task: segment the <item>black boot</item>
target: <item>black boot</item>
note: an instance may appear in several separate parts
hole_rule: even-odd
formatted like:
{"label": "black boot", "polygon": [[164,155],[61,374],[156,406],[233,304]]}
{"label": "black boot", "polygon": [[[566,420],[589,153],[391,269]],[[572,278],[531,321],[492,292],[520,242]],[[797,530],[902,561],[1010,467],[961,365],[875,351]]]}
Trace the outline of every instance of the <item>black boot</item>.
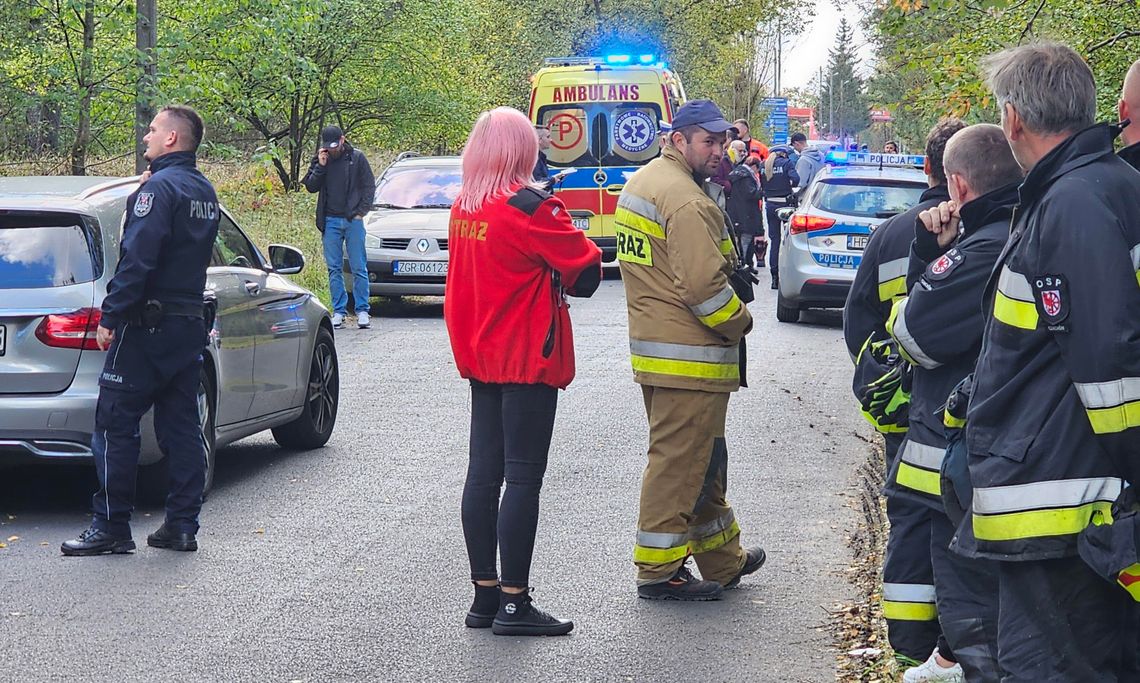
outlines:
{"label": "black boot", "polygon": [[779,276],[776,271],[772,271],[771,278],[771,289],[775,290],[779,290]]}
{"label": "black boot", "polygon": [[78,538],[64,542],[61,546],[61,551],[64,555],[73,556],[84,556],[99,555],[107,553],[118,554],[125,554],[133,552],[136,548],[134,541],[129,537],[120,537],[92,526],[80,534]]}
{"label": "black boot", "polygon": [[196,551],[198,547],[194,533],[173,531],[165,522],[160,528],[147,537],[147,543],[150,547],[180,551]]}
{"label": "black boot", "polygon": [[763,549],[758,547],[746,549],[745,563],[739,573],[725,585],[726,589],[736,588],[744,576],[754,573],[765,563],[766,555]]}
{"label": "black boot", "polygon": [[465,625],[470,628],[490,628],[499,608],[500,602],[500,589],[499,585],[491,586],[482,586],[475,583],[475,594],[472,605],[465,618]]}
{"label": "black boot", "polygon": [[573,622],[555,618],[534,605],[530,593],[530,588],[521,593],[509,593],[502,590],[499,609],[493,621],[492,632],[497,635],[536,636],[551,636],[568,634],[573,628]]}
{"label": "black boot", "polygon": [[683,564],[671,579],[663,582],[647,585],[638,586],[638,597],[653,600],[704,601],[718,600],[722,597],[723,589],[720,584],[714,581],[699,580],[693,576],[687,567]]}

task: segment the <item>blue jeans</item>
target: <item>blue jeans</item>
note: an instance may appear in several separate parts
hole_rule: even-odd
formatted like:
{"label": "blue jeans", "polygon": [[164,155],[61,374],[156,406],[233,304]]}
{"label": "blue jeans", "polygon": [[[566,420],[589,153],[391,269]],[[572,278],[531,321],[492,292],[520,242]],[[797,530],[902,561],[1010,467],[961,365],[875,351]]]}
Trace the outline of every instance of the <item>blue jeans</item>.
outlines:
{"label": "blue jeans", "polygon": [[325,219],[325,228],[322,241],[326,265],[328,269],[330,293],[332,306],[335,313],[345,314],[347,309],[347,294],[345,288],[343,271],[344,247],[346,246],[351,271],[355,312],[369,312],[369,289],[365,243],[365,231],[363,219],[350,220],[344,218],[330,216]]}

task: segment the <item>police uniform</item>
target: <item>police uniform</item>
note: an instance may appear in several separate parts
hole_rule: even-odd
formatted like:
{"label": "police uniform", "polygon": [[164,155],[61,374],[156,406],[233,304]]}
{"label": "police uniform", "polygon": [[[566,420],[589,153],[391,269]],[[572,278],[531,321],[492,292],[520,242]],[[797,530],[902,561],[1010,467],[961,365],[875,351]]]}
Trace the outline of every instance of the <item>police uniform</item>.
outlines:
{"label": "police uniform", "polygon": [[768,263],[774,284],[778,280],[778,264],[781,239],[781,224],[776,210],[788,206],[793,194],[793,189],[800,181],[795,162],[787,156],[773,152],[776,156],[772,166],[771,177],[764,175],[763,186],[765,200],[764,204],[768,228],[770,246]]}
{"label": "police uniform", "polygon": [[980,196],[960,207],[965,236],[947,251],[939,248],[936,238],[917,221],[910,270],[915,277],[909,296],[896,302],[886,326],[906,360],[915,365],[907,437],[891,469],[885,489],[888,496],[931,507],[930,553],[934,577],[936,605],[941,629],[968,681],[999,683],[996,647],[996,567],[988,560],[962,558],[948,551],[954,528],[944,509],[939,471],[949,442],[942,408],[954,387],[974,369],[980,349],[984,322],[980,302],[988,278],[1008,236],[1009,220],[1018,197],[1016,183]]}
{"label": "police uniform", "polygon": [[169,492],[166,501],[165,528],[175,534],[196,534],[205,481],[206,449],[200,430],[197,397],[203,352],[207,338],[202,309],[207,269],[218,230],[220,210],[214,188],[197,168],[193,152],[176,152],[163,155],[151,162],[151,178],[129,197],[118,266],[102,305],[101,326],[115,331],[101,375],[92,449],[101,488],[93,498],[93,528],[129,540],[140,444],[139,421],[153,405],[155,434],[169,464]]}
{"label": "police uniform", "polygon": [[[884,565],[883,613],[888,625],[888,638],[895,652],[915,661],[924,661],[936,645],[940,635],[930,553],[932,513],[931,506],[905,498],[888,496],[887,511],[890,527]],[[863,353],[869,339],[887,337],[885,327],[894,301],[906,295],[911,246],[918,213],[950,199],[947,186],[938,185],[923,192],[916,206],[883,222],[872,234],[864,251],[843,312],[844,338],[858,374],[871,355]],[[891,469],[905,437],[906,427],[901,425],[877,426],[884,435],[886,467]]]}
{"label": "police uniform", "polygon": [[1077,555],[1078,537],[1086,527],[1112,522],[1112,505],[1128,482],[1135,484],[1140,440],[1140,235],[1140,175],[1112,153],[1113,127],[1098,125],[1075,134],[1038,161],[1022,184],[1010,238],[988,283],[984,300],[987,319],[966,426],[970,474],[974,489],[971,512],[959,529],[951,548],[967,557],[999,560],[999,660],[1009,683],[1028,681],[1072,682],[1134,680],[1121,675],[1125,653],[1135,649],[1135,604],[1121,587],[1101,579]]}

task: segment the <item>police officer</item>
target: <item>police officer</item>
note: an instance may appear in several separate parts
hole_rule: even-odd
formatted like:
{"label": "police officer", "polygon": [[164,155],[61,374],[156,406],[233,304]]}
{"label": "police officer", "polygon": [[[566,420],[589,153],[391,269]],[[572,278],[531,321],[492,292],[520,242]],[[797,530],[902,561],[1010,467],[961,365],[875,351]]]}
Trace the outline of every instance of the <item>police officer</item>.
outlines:
{"label": "police officer", "polygon": [[1130,125],[1126,126],[1120,135],[1126,147],[1119,152],[1119,156],[1135,168],[1140,169],[1140,60],[1136,60],[1131,66],[1126,75],[1122,89],[1121,99],[1118,104],[1119,117],[1121,121],[1130,121]]}
{"label": "police officer", "polygon": [[[865,249],[844,309],[844,337],[850,354],[856,363],[856,384],[864,377],[877,375],[878,362],[871,343],[889,339],[885,329],[894,300],[905,296],[911,244],[915,235],[915,222],[919,213],[950,199],[943,164],[946,141],[966,125],[955,119],[945,119],[935,125],[927,136],[925,170],[929,187],[922,193],[919,203],[907,211],[884,221],[872,234]],[[883,612],[888,625],[888,639],[901,662],[917,664],[927,659],[939,636],[930,553],[931,508],[893,495],[887,499],[887,513],[890,525],[884,568]],[[905,436],[906,418],[896,418],[892,423],[872,422],[884,434],[886,466],[890,469]],[[945,659],[950,662],[953,656],[948,645],[940,649]],[[906,411],[906,401],[898,401],[898,411]]]}
{"label": "police officer", "polygon": [[[712,601],[764,564],[764,550],[742,548],[733,510],[726,500],[727,451],[724,436],[729,395],[740,387],[739,343],[752,326],[752,316],[729,282],[738,258],[723,212],[701,186],[719,165],[728,123],[711,100],[693,100],[682,106],[674,118],[664,153],[637,171],[624,186],[615,214],[619,261],[627,297],[631,357],[635,381],[641,385],[650,429],[648,463],[643,478],[637,536],[634,550],[639,598]],[[685,565],[692,554],[704,580],[697,580]]]}
{"label": "police officer", "polygon": [[998,652],[1006,683],[1045,681],[1056,683],[1137,680],[1124,672],[1126,659],[1135,655],[1135,604],[1123,588],[1100,577],[1077,555],[1081,531],[1112,522],[1112,505],[1128,484],[1136,485],[1140,446],[1140,291],[1137,281],[1140,257],[1140,175],[1112,153],[1116,127],[1094,124],[1096,97],[1094,75],[1078,53],[1060,44],[1040,43],[1006,50],[987,59],[989,83],[1001,112],[1002,127],[1019,164],[1027,171],[1007,244],[988,283],[983,302],[987,319],[966,424],[970,475],[974,489],[971,513],[959,528],[951,548],[966,557],[995,559],[998,569]]}
{"label": "police officer", "polygon": [[778,263],[781,238],[781,223],[777,214],[777,210],[786,206],[793,200],[793,189],[800,181],[795,162],[790,157],[790,149],[783,146],[773,146],[768,157],[764,163],[763,182],[765,211],[767,220],[770,246],[768,261],[771,275],[771,289],[778,289]]}
{"label": "police officer", "polygon": [[896,302],[886,326],[904,358],[914,366],[906,442],[888,477],[886,495],[931,507],[930,547],[938,620],[958,665],[941,657],[936,649],[922,666],[904,672],[903,683],[968,680],[972,683],[998,683],[1000,679],[996,653],[997,571],[988,560],[970,560],[948,552],[954,528],[943,504],[939,470],[949,442],[941,408],[954,387],[975,369],[984,323],[980,303],[988,277],[1004,245],[1022,173],[999,126],[978,123],[954,134],[945,146],[944,165],[951,200],[920,213],[911,250],[910,296]]}
{"label": "police officer", "polygon": [[205,132],[201,117],[189,107],[166,106],[153,118],[144,141],[152,175],[128,200],[119,262],[104,299],[96,340],[100,349],[108,351],[101,377],[92,448],[101,489],[93,497],[93,523],[78,538],[64,542],[61,549],[66,556],[132,552],[135,548],[130,527],[139,452],[139,421],[153,405],[156,437],[169,463],[169,491],[164,524],[146,539],[151,547],[188,551],[197,550],[198,517],[202,502],[207,454],[200,429],[197,396],[206,337],[203,298],[207,269],[218,230],[219,208],[214,188],[196,167],[196,153]]}

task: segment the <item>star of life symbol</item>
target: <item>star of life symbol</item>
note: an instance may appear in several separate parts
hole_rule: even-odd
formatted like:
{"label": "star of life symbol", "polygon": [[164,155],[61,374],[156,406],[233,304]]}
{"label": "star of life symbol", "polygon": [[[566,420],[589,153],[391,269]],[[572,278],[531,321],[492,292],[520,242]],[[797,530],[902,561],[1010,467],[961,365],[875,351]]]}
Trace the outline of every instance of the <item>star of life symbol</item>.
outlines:
{"label": "star of life symbol", "polygon": [[649,115],[641,111],[625,111],[617,116],[614,123],[615,139],[617,145],[627,152],[638,153],[648,149],[654,140],[655,126]]}
{"label": "star of life symbol", "polygon": [[1062,305],[1062,299],[1060,291],[1055,289],[1041,291],[1041,299],[1044,311],[1049,317],[1055,317],[1060,313]]}

